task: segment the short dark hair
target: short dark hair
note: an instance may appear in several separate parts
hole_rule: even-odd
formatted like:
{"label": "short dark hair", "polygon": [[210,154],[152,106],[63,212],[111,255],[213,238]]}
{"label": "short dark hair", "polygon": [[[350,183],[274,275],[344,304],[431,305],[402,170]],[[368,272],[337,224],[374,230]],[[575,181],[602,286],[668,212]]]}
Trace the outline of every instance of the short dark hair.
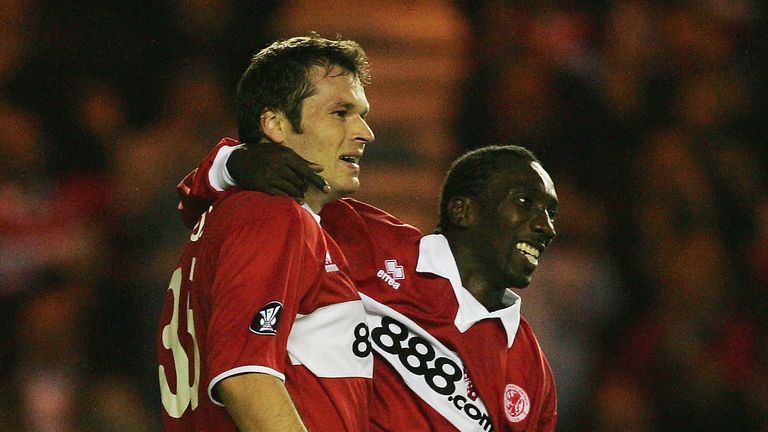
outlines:
{"label": "short dark hair", "polygon": [[260,116],[266,108],[284,113],[297,133],[302,133],[301,118],[303,100],[313,94],[315,90],[310,79],[311,68],[315,66],[323,67],[329,72],[335,65],[352,74],[364,85],[369,83],[369,69],[367,56],[362,48],[355,41],[337,39],[332,41],[313,34],[309,36],[294,37],[289,39],[276,41],[256,54],[239,81],[236,98],[236,106],[239,138],[241,142],[259,142],[264,136],[260,128]]}
{"label": "short dark hair", "polygon": [[539,162],[536,156],[526,148],[514,145],[494,145],[476,149],[465,153],[453,162],[446,176],[440,197],[439,218],[436,232],[444,232],[451,224],[448,212],[448,205],[451,199],[458,196],[474,198],[483,201],[487,198],[488,187],[497,174],[509,168],[510,159],[528,162]]}

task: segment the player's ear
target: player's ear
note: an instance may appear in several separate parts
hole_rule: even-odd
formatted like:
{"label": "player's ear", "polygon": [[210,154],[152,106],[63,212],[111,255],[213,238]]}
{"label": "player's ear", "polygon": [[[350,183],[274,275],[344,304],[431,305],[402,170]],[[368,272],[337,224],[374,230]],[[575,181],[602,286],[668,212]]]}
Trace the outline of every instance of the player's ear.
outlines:
{"label": "player's ear", "polygon": [[458,196],[450,199],[447,207],[449,219],[452,225],[459,227],[466,228],[473,226],[477,222],[479,214],[477,202],[471,198]]}
{"label": "player's ear", "polygon": [[273,142],[281,144],[285,141],[287,128],[285,127],[290,127],[287,117],[280,111],[276,110],[265,109],[260,116],[260,126],[262,131],[266,138]]}

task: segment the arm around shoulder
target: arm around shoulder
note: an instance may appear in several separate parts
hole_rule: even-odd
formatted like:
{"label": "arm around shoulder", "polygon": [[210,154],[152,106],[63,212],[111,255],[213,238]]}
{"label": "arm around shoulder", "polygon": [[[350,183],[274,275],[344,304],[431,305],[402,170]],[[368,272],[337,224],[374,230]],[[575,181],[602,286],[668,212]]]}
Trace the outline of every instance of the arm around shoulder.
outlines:
{"label": "arm around shoulder", "polygon": [[219,394],[224,404],[240,431],[247,432],[255,431],[264,432],[307,432],[305,427],[286,389],[282,380],[272,375],[259,373],[247,373],[226,378],[217,385]]}
{"label": "arm around shoulder", "polygon": [[195,224],[200,215],[220,196],[227,187],[233,185],[227,183],[226,166],[226,161],[231,152],[240,145],[237,141],[225,138],[205,157],[198,167],[187,175],[178,185],[176,189],[179,198],[178,209],[181,215],[184,225],[191,229]]}

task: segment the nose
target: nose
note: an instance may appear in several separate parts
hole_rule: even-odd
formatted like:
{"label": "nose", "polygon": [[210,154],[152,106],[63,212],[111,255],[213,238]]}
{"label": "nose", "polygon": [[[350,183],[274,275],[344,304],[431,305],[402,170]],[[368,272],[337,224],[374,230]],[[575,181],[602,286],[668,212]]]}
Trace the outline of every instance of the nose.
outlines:
{"label": "nose", "polygon": [[366,144],[373,142],[375,139],[374,133],[368,125],[364,118],[358,116],[358,121],[353,130],[353,140],[361,143]]}
{"label": "nose", "polygon": [[546,208],[538,208],[531,220],[531,228],[534,232],[542,234],[544,236],[547,243],[551,242],[557,234],[554,226],[554,222]]}

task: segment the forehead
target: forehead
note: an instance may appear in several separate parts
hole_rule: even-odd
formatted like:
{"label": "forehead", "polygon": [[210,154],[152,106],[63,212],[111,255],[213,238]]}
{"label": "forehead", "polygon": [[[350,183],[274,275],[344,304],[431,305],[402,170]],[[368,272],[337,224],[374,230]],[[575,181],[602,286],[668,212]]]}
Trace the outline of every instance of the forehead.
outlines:
{"label": "forehead", "polygon": [[336,65],[329,69],[319,66],[313,66],[310,71],[309,76],[311,82],[314,87],[314,92],[304,102],[311,103],[318,105],[329,103],[353,104],[362,109],[368,109],[368,102],[362,85],[360,81],[355,75]]}
{"label": "forehead", "polygon": [[537,174],[541,182],[545,192],[550,195],[556,196],[555,187],[553,181],[549,175],[540,164],[536,162],[531,162],[530,166]]}
{"label": "forehead", "polygon": [[518,161],[514,161],[507,165],[508,168],[499,172],[495,182],[501,193],[508,193],[513,190],[524,189],[535,190],[540,191],[552,199],[557,200],[554,183],[549,175],[546,171],[538,162]]}

